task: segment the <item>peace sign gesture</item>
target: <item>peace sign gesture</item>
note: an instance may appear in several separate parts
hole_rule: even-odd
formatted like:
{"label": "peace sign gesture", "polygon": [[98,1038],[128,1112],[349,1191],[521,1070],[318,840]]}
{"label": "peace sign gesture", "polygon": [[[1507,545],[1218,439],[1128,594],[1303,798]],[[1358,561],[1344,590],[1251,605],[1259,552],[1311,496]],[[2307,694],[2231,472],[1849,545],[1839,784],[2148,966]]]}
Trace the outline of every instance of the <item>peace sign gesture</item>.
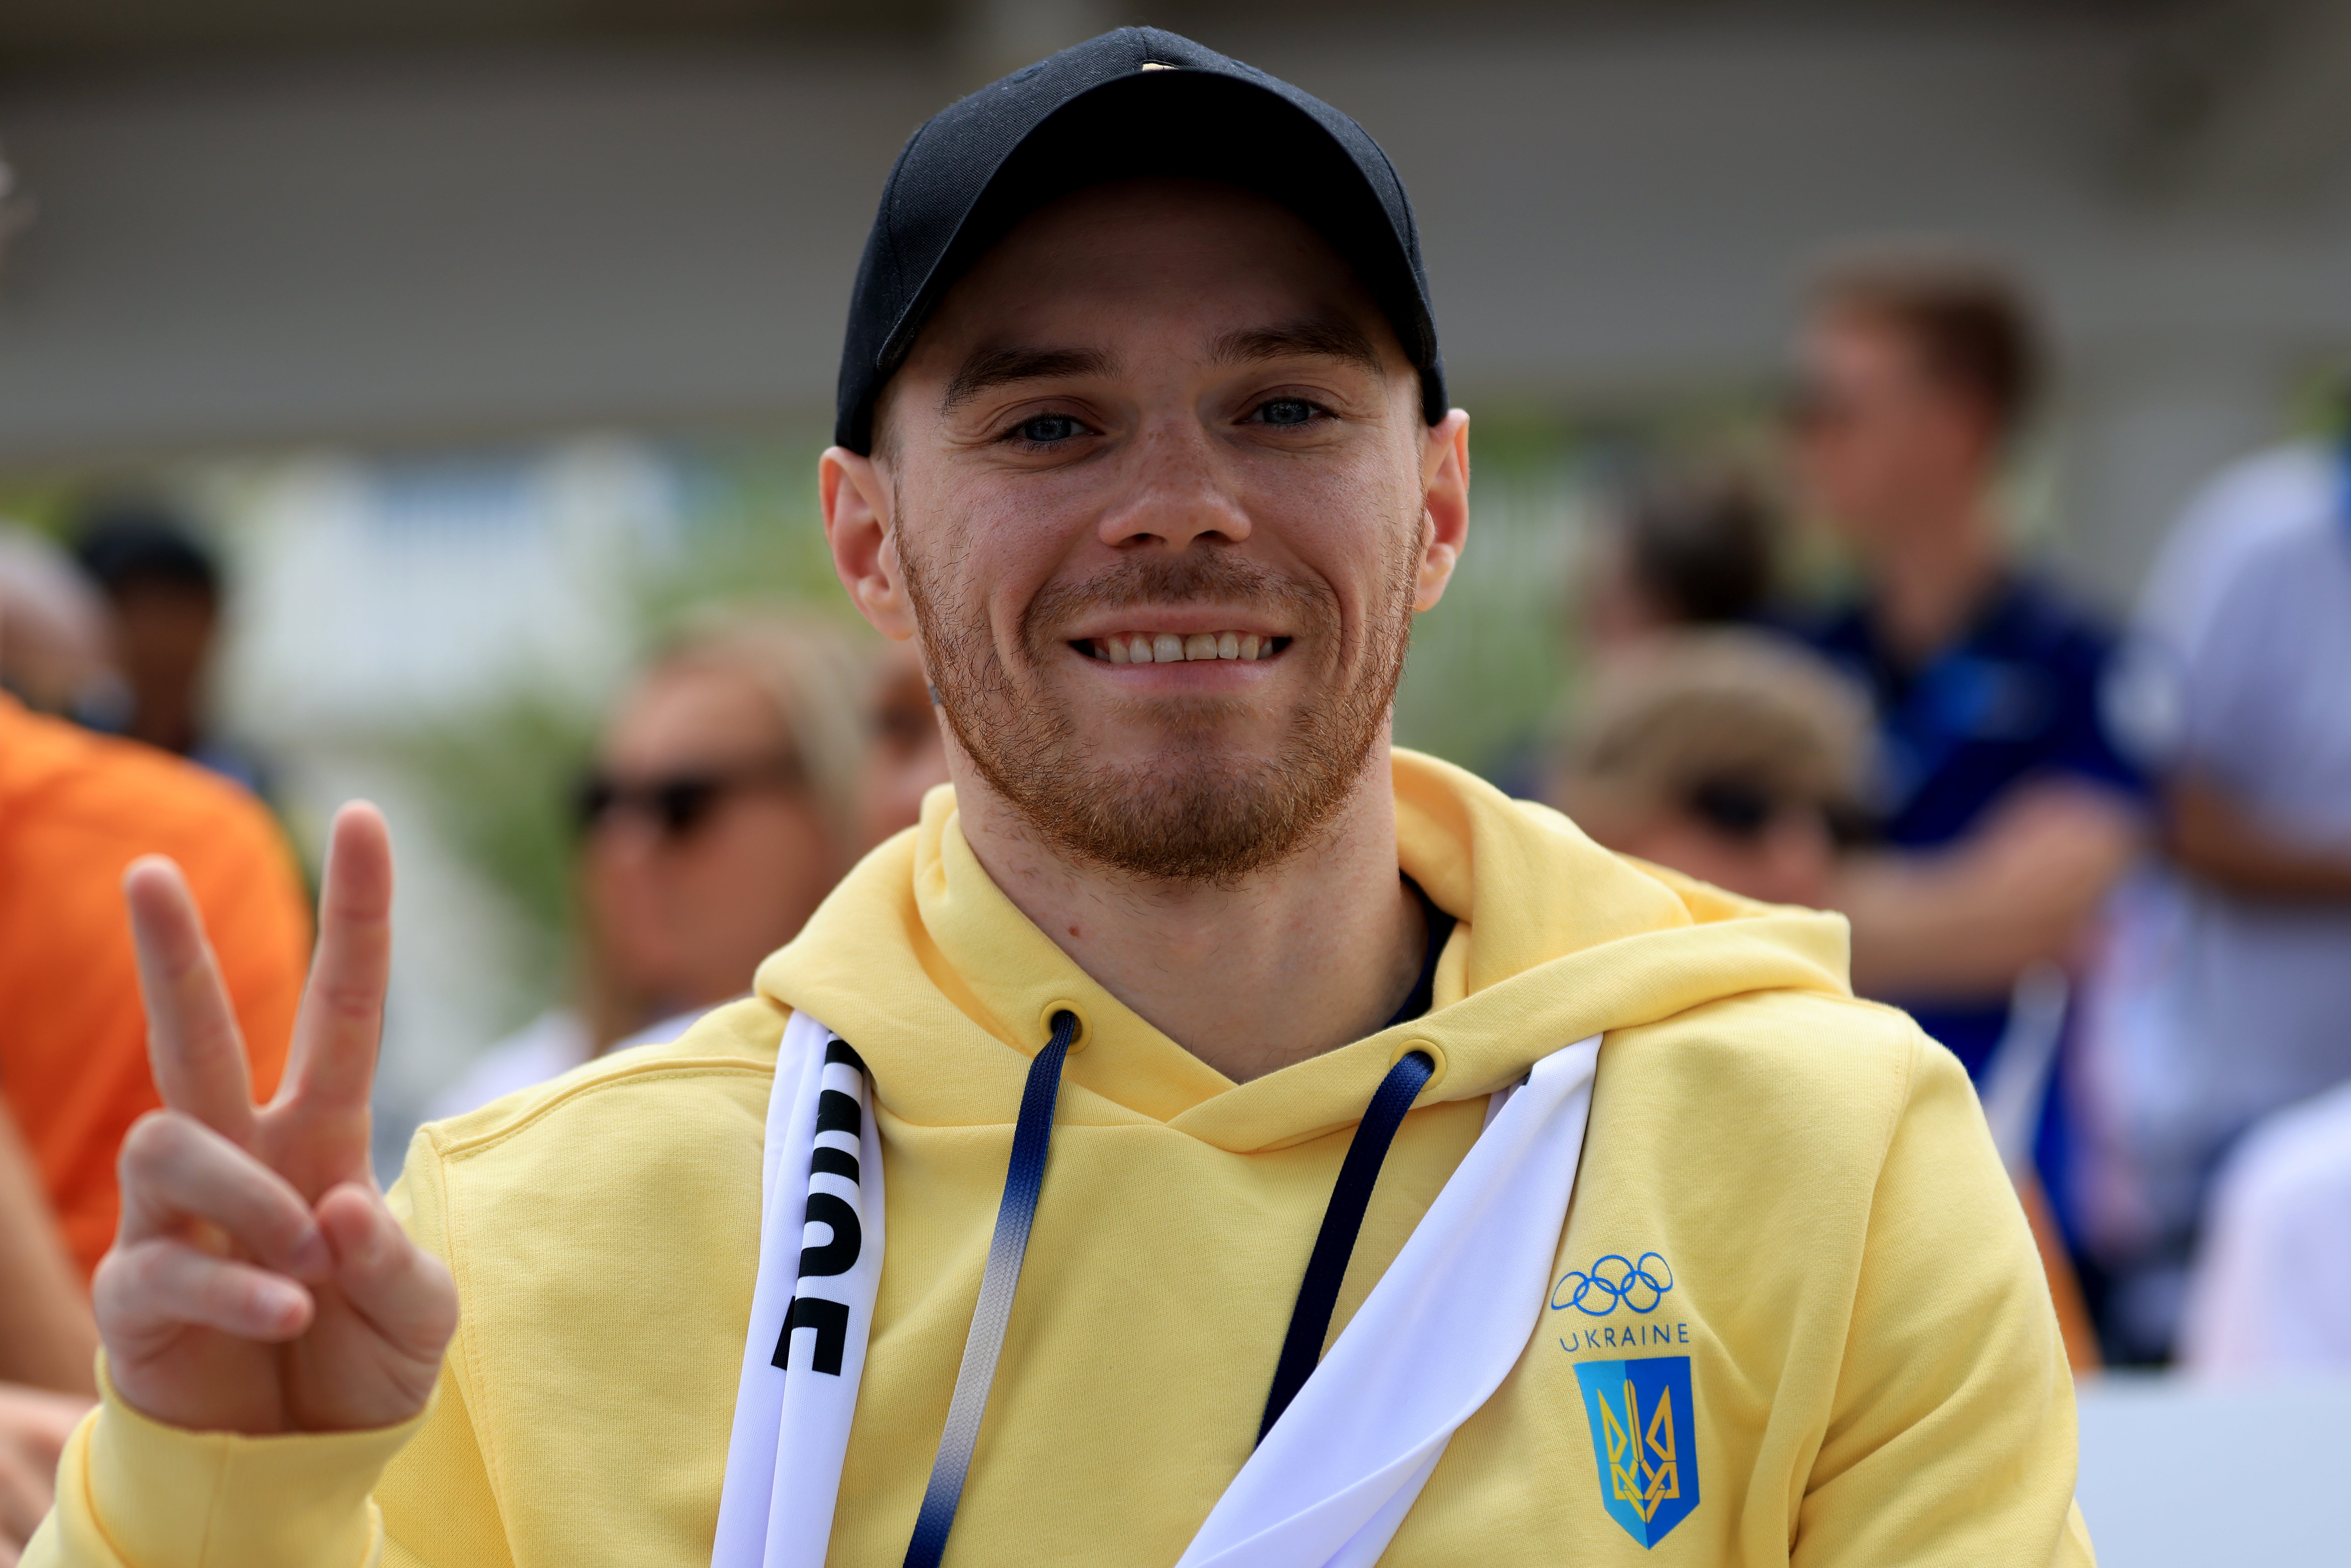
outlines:
{"label": "peace sign gesture", "polygon": [[389,967],[392,870],[387,828],[374,807],[355,803],[336,816],[321,901],[319,943],[298,1016],[286,1080],[270,1105],[255,1107],[241,1039],[197,910],[175,865],[155,857],[134,863],[125,879],[150,1028],[151,1061],[164,1104],[131,1127],[121,1152],[122,1210],[117,1239],[93,1280],[94,1306],[116,1390],[143,1414],[182,1428],[256,1434],[361,1429],[398,1424],[423,1407],[456,1320],[456,1293],[446,1270],[400,1228],[371,1176],[369,1103]]}

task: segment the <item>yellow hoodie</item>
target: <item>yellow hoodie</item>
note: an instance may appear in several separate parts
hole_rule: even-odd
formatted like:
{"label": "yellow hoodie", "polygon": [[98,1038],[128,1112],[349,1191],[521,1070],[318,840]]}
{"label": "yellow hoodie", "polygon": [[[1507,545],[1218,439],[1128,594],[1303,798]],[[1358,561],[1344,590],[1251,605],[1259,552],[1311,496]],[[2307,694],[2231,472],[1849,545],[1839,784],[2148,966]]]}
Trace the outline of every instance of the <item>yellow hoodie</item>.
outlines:
{"label": "yellow hoodie", "polygon": [[[830,1553],[841,1568],[901,1561],[942,1428],[995,1219],[1023,1075],[1057,1006],[1074,1006],[1088,1030],[1067,1068],[1045,1187],[948,1563],[1169,1565],[1249,1452],[1294,1295],[1353,1124],[1406,1040],[1432,1047],[1438,1069],[1384,1163],[1331,1331],[1343,1329],[1479,1131],[1487,1096],[1549,1051],[1604,1029],[1582,1171],[1555,1264],[1554,1304],[1499,1391],[1458,1431],[1383,1561],[1388,1564],[2088,1563],[2091,1549],[2073,1501],[2075,1437],[2071,1380],[2032,1244],[1961,1070],[1901,1014],[1849,997],[1840,919],[1748,903],[1606,853],[1553,812],[1513,802],[1451,767],[1396,755],[1400,862],[1458,922],[1424,1018],[1247,1084],[1234,1085],[1111,998],[1011,906],[974,859],[946,790],[933,794],[921,826],[873,853],[758,976],[758,998],[716,1013],[674,1045],[625,1052],[417,1136],[395,1203],[457,1278],[464,1317],[432,1408],[388,1432],[251,1439],[165,1429],[110,1398],[69,1447],[55,1514],[26,1562],[158,1568],[389,1565],[701,1568],[708,1560],[758,1254],[760,1143],[776,1048],[789,1008],[805,1008],[855,1044],[874,1074],[886,1172],[888,1250]],[[1678,1520],[1646,1546],[1604,1494],[1608,1472],[1576,1369],[1626,1357],[1687,1357]]]}

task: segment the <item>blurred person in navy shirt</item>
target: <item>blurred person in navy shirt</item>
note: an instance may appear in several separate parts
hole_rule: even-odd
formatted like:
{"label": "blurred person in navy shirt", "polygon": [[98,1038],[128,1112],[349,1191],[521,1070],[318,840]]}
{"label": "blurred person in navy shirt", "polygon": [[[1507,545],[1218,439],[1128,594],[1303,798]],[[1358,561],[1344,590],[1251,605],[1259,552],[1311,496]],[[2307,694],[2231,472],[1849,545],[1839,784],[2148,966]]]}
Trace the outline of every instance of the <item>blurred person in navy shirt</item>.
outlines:
{"label": "blurred person in navy shirt", "polygon": [[2107,733],[2100,694],[2114,643],[2105,625],[2011,550],[1999,497],[2004,465],[2036,398],[2043,354],[2018,290],[1995,270],[1962,258],[1919,254],[1852,262],[1822,280],[1802,337],[1791,419],[1792,459],[1806,501],[1855,558],[1864,588],[1859,599],[1801,628],[1807,641],[1872,695],[1879,735],[1881,852],[1855,857],[1840,876],[1834,902],[1851,917],[1855,988],[1906,1007],[1980,1080],[2010,1025],[2010,997],[2028,970],[2074,961],[2105,895],[2137,851],[2143,833],[2143,786]]}
{"label": "blurred person in navy shirt", "polygon": [[111,607],[111,646],[124,683],[122,711],[82,716],[105,727],[187,758],[266,795],[259,762],[214,730],[207,713],[207,684],[222,620],[224,591],[219,565],[193,526],[172,508],[158,501],[114,496],[86,506],[74,532],[73,549],[79,565]]}
{"label": "blurred person in navy shirt", "polygon": [[1773,508],[1759,486],[1735,469],[1682,471],[1654,477],[1634,488],[1604,513],[1578,585],[1577,620],[1593,660],[1604,664],[1666,632],[1747,624],[1758,617],[1774,591],[1781,528]]}

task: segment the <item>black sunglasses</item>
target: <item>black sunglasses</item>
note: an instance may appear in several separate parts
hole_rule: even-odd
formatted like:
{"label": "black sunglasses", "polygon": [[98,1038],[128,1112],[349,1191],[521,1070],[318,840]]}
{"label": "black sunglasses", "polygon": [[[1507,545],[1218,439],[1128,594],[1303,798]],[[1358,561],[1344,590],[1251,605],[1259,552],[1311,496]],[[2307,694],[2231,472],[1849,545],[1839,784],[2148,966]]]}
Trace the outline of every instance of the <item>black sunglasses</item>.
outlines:
{"label": "black sunglasses", "polygon": [[1751,780],[1738,777],[1719,776],[1698,781],[1685,797],[1687,808],[1693,815],[1729,839],[1746,843],[1761,836],[1785,810],[1816,810],[1834,843],[1842,850],[1868,842],[1872,826],[1860,812],[1840,803],[1790,800]]}
{"label": "black sunglasses", "polygon": [[574,804],[577,823],[583,834],[592,833],[617,814],[637,814],[652,821],[667,839],[682,839],[691,836],[708,821],[722,800],[730,794],[765,788],[795,789],[805,781],[797,759],[788,758],[726,770],[692,770],[639,781],[622,781],[601,773],[591,773],[576,787]]}

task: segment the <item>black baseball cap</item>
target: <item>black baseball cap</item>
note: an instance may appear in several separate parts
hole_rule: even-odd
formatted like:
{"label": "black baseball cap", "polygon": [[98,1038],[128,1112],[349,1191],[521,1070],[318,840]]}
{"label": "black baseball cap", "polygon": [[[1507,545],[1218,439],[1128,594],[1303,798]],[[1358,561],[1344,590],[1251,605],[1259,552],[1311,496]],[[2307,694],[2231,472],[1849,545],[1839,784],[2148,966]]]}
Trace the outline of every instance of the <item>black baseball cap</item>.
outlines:
{"label": "black baseball cap", "polygon": [[1150,175],[1212,179],[1261,193],[1311,223],[1351,266],[1384,313],[1419,376],[1426,420],[1435,424],[1447,412],[1441,361],[1412,209],[1401,181],[1381,148],[1354,120],[1284,81],[1165,30],[1131,26],[1104,34],[1015,72],[938,112],[909,140],[889,175],[855,279],[839,379],[835,441],[844,448],[871,452],[874,400],[948,288],[1022,217],[1064,194],[1105,181]]}

